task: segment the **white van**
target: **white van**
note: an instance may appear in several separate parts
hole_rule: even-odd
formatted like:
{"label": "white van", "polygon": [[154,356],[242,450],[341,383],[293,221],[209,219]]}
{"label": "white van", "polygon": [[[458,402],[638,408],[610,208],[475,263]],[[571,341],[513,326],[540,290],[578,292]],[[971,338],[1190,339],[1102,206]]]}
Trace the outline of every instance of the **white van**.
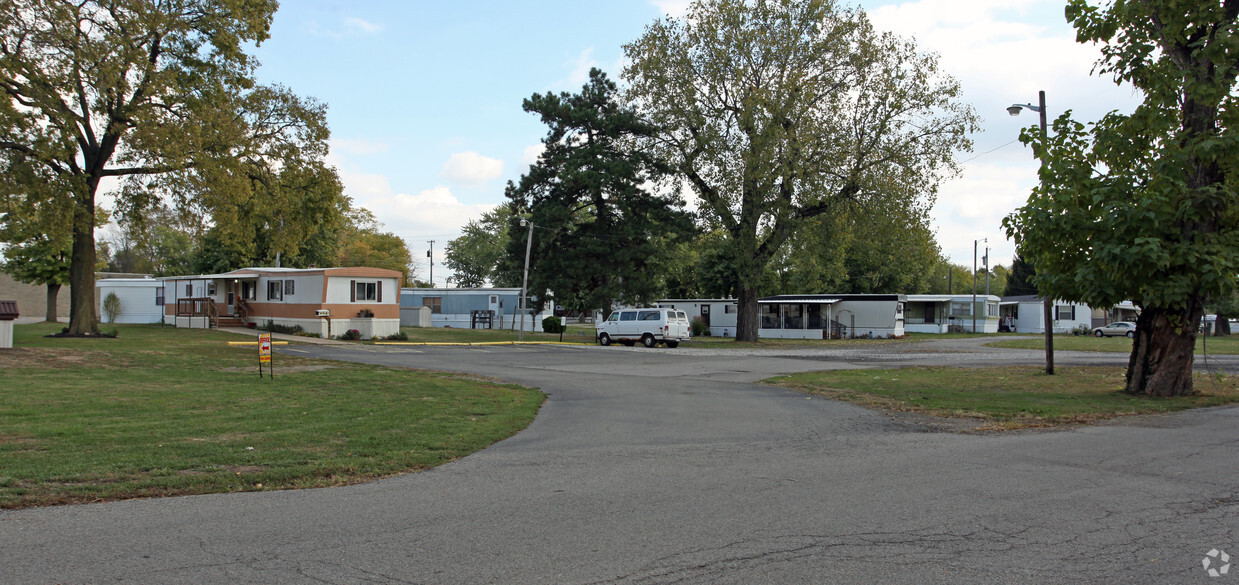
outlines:
{"label": "white van", "polygon": [[690,340],[691,330],[687,315],[684,311],[662,308],[617,309],[603,322],[597,327],[596,338],[601,345],[609,345],[616,340],[630,347],[639,340],[645,347],[651,348],[662,342],[669,348],[676,348],[681,341]]}

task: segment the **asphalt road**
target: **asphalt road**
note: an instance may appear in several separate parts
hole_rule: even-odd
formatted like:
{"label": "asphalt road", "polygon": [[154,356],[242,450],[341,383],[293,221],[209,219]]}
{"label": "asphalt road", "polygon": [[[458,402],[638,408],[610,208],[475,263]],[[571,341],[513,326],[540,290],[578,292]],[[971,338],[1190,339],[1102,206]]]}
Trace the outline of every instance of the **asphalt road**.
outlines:
{"label": "asphalt road", "polygon": [[[217,495],[0,512],[0,584],[47,583],[315,583],[348,584],[395,583],[751,584],[816,583],[1239,583],[1239,568],[1211,578],[1202,563],[1221,569],[1221,552],[1239,554],[1239,407],[1224,407],[1061,431],[976,435],[935,432],[920,423],[752,382],[777,373],[841,367],[872,367],[920,363],[958,364],[1039,363],[1041,353],[981,348],[964,341],[867,347],[856,351],[793,350],[755,356],[752,352],[581,347],[484,347],[456,348],[299,346],[287,351],[383,364],[474,372],[541,387],[549,398],[529,429],[482,452],[429,471],[347,488]],[[1124,363],[1123,355],[1059,353],[1056,363]],[[1233,373],[1236,358],[1210,361]]]}

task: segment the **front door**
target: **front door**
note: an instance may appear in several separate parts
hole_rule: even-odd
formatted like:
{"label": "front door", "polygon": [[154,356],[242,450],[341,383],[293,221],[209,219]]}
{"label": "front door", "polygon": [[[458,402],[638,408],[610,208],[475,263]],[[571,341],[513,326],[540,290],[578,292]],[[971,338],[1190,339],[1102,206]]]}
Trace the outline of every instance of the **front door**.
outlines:
{"label": "front door", "polygon": [[225,281],[226,301],[226,310],[228,315],[235,315],[235,296],[234,283],[231,281]]}
{"label": "front door", "polygon": [[708,328],[710,325],[710,305],[706,304],[702,304],[700,308],[700,317],[702,322],[704,326]]}

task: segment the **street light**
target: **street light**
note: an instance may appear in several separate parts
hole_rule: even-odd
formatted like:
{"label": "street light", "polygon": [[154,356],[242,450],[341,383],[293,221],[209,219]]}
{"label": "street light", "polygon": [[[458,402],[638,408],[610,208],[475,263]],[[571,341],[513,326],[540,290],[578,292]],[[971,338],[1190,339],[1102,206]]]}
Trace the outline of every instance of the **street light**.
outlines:
{"label": "street light", "polygon": [[[1044,326],[1045,330],[1046,374],[1054,375],[1054,369],[1052,320],[1052,301],[1046,294],[1043,300]],[[1023,108],[1040,113],[1040,126],[1043,142],[1047,137],[1046,99],[1044,91],[1039,91],[1039,105],[1035,106],[1031,104],[1013,104],[1006,109],[1011,116],[1018,116]]]}
{"label": "street light", "polygon": [[527,223],[529,228],[527,238],[527,244],[521,295],[519,305],[521,313],[521,322],[520,327],[519,340],[523,342],[523,337],[525,330],[525,323],[527,284],[529,267],[532,237],[532,233],[534,225],[532,221],[527,221],[523,217],[520,221],[520,226],[525,227]]}

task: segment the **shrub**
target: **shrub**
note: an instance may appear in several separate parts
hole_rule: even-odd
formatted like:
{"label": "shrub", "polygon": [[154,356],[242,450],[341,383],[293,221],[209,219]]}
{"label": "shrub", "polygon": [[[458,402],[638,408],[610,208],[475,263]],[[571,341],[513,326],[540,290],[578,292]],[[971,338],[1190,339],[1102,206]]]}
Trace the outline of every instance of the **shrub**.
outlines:
{"label": "shrub", "polygon": [[403,330],[382,339],[393,341],[408,341],[408,335]]}
{"label": "shrub", "polygon": [[291,334],[299,334],[303,332],[303,328],[298,325],[294,325],[290,326],[274,324],[270,319],[257,329],[274,333]]}
{"label": "shrub", "polygon": [[710,330],[703,319],[699,316],[693,318],[690,325],[691,329],[691,335],[694,337],[710,336]]}
{"label": "shrub", "polygon": [[555,316],[550,316],[543,319],[542,326],[544,332],[553,334],[557,333],[561,333],[565,331],[566,327],[562,322],[560,318]]}
{"label": "shrub", "polygon": [[354,340],[361,340],[361,334],[359,330],[351,329],[340,335],[336,337],[337,339],[349,341]]}
{"label": "shrub", "polygon": [[109,323],[115,323],[116,319],[121,313],[122,309],[120,300],[114,292],[109,292],[107,296],[103,299],[102,308],[104,313]]}

